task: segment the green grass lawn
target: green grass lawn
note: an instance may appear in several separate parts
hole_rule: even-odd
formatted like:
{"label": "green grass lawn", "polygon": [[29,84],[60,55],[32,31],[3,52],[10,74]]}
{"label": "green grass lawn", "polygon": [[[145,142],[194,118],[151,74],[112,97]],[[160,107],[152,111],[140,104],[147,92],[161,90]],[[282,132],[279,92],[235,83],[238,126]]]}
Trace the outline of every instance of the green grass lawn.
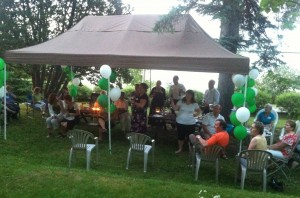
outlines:
{"label": "green grass lawn", "polygon": [[[155,161],[154,165],[148,162],[148,172],[143,174],[143,157],[135,154],[128,170],[125,169],[129,143],[117,125],[112,131],[112,154],[108,150],[108,136],[100,145],[100,160],[96,165],[94,152],[92,158],[91,171],[87,172],[85,168],[85,155],[78,153],[76,161],[70,170],[68,166],[68,157],[71,144],[68,138],[54,138],[46,139],[45,120],[40,117],[39,113],[36,113],[34,119],[28,118],[23,111],[20,120],[10,122],[7,129],[7,140],[0,138],[0,187],[0,197],[173,197],[211,197],[218,195],[222,197],[299,197],[299,192],[298,188],[300,184],[299,172],[292,175],[290,181],[285,181],[285,191],[280,193],[268,188],[266,193],[262,193],[262,185],[261,176],[249,175],[246,180],[244,191],[240,190],[239,183],[234,184],[235,162],[234,157],[238,149],[238,142],[232,140],[228,149],[229,160],[222,160],[219,178],[219,184],[215,184],[215,169],[212,165],[201,164],[198,183],[194,181],[194,173],[189,166],[188,149],[176,156],[174,152],[177,148],[176,133],[172,131],[166,131],[159,129],[151,129],[149,133],[153,137],[156,131],[158,135],[156,140]],[[85,125],[83,121],[78,128],[87,130],[97,135],[97,128]],[[149,160],[151,161],[151,154]]]}

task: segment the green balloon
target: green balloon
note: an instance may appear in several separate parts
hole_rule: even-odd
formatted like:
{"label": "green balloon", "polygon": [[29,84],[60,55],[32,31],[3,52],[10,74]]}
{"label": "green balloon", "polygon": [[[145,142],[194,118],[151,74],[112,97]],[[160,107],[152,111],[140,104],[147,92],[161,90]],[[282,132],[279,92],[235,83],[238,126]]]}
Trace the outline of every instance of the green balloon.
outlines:
{"label": "green balloon", "polygon": [[247,129],[242,125],[238,125],[240,126],[236,126],[234,130],[234,135],[237,139],[242,140],[248,135],[247,133]]}
{"label": "green balloon", "polygon": [[4,82],[1,78],[0,81],[0,87],[4,86]]}
{"label": "green balloon", "polygon": [[67,75],[68,78],[71,82],[72,78],[73,80],[75,75],[74,73],[75,72],[70,71]]}
{"label": "green balloon", "polygon": [[239,122],[236,116],[236,112],[235,111],[231,113],[230,116],[230,120],[233,125],[237,126],[241,124],[240,120]]}
{"label": "green balloon", "polygon": [[241,107],[243,105],[244,101],[244,95],[241,93],[237,93],[237,92],[233,94],[231,98],[231,100],[234,106],[239,107]]}
{"label": "green balloon", "polygon": [[108,106],[108,99],[107,95],[103,94],[102,94],[98,96],[97,100],[100,105],[105,108]]}
{"label": "green balloon", "polygon": [[5,65],[5,61],[1,58],[0,59],[0,70],[3,70]]}
{"label": "green balloon", "polygon": [[108,84],[108,79],[102,78],[98,81],[98,86],[103,90],[108,90],[108,86],[109,82]]}
{"label": "green balloon", "polygon": [[117,75],[115,70],[112,70],[112,72],[110,78],[110,82],[114,83],[116,81]]}
{"label": "green balloon", "polygon": [[[4,70],[0,70],[0,80],[4,81]],[[6,80],[9,79],[9,72],[6,71]]]}
{"label": "green balloon", "polygon": [[252,87],[256,84],[255,83],[254,79],[250,78],[248,78],[247,87]]}
{"label": "green balloon", "polygon": [[76,86],[75,85],[71,85],[70,94],[72,97],[76,97],[78,93],[78,90]]}
{"label": "green balloon", "polygon": [[254,98],[255,96],[255,92],[250,86],[248,89],[247,87],[246,100],[247,101],[248,101]]}
{"label": "green balloon", "polygon": [[[116,106],[112,103],[110,103],[110,113],[112,113],[116,110]],[[108,112],[108,107],[107,108],[106,106],[105,111]]]}
{"label": "green balloon", "polygon": [[251,98],[247,99],[246,97],[246,101],[248,105],[248,106],[252,106],[256,104],[256,102],[255,98]]}
{"label": "green balloon", "polygon": [[257,108],[255,104],[253,105],[248,107],[248,108],[250,112],[250,113],[254,113],[255,112]]}

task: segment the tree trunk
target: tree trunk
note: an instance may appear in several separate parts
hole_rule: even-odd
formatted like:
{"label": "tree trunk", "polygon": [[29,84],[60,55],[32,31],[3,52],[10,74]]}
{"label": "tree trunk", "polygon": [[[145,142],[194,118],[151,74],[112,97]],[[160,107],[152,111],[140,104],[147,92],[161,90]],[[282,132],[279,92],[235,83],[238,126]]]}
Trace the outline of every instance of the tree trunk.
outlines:
{"label": "tree trunk", "polygon": [[[221,26],[220,41],[221,45],[233,53],[237,53],[238,44],[239,36],[239,27],[241,16],[239,6],[237,1],[228,0],[224,0],[223,5],[224,9],[230,9],[231,11],[226,13],[228,14],[221,19]],[[221,113],[224,117],[226,121],[229,121],[229,117],[231,110],[233,106],[231,102],[231,97],[234,91],[234,85],[231,78],[232,74],[226,73],[220,73],[219,76],[218,89],[220,93],[220,103],[222,106],[222,111]]]}

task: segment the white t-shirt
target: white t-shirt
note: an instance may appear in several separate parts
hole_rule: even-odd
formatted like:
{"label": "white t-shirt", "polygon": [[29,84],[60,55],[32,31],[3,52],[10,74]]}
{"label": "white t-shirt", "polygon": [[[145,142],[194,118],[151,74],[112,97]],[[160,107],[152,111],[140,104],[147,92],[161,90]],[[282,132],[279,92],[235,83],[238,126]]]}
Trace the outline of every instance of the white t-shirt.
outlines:
{"label": "white t-shirt", "polygon": [[216,133],[215,130],[214,126],[215,122],[217,119],[221,119],[225,121],[224,117],[220,114],[217,116],[217,118],[214,116],[212,112],[211,112],[207,114],[206,114],[203,119],[202,124],[203,125],[207,126],[207,128],[211,134],[215,134]]}
{"label": "white t-shirt", "polygon": [[179,111],[176,117],[176,122],[180,124],[189,125],[193,125],[197,122],[195,122],[194,113],[196,110],[197,109],[199,109],[199,107],[198,103],[194,103],[190,104],[183,103],[181,100],[177,102],[177,104],[180,108],[179,107]]}
{"label": "white t-shirt", "polygon": [[183,95],[184,95],[186,90],[185,89],[184,85],[182,84],[178,84],[176,85],[171,85],[169,93],[170,94],[170,98],[178,100],[180,100]]}
{"label": "white t-shirt", "polygon": [[220,94],[218,90],[214,88],[210,90],[209,89],[205,91],[204,98],[204,102],[207,104],[219,104],[220,96]]}

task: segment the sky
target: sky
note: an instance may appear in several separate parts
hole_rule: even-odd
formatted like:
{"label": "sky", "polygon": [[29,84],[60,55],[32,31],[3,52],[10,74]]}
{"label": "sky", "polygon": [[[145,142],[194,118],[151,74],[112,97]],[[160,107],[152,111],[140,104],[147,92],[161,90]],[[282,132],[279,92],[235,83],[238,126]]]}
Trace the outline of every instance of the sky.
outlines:
{"label": "sky", "polygon": [[[179,82],[185,85],[186,89],[191,89],[200,91],[204,92],[208,86],[208,81],[211,79],[218,81],[218,73],[186,72],[178,71],[151,70],[151,81],[162,80],[162,85],[166,87],[167,85],[172,83],[172,79],[174,75],[179,75]],[[300,63],[299,59],[300,53],[300,39],[298,39],[300,32],[300,24],[298,24],[297,28],[292,31],[287,31],[283,32],[284,38],[280,47],[280,51],[288,53],[281,54],[282,58],[288,65],[294,69],[300,69]],[[123,0],[123,3],[130,4],[133,10],[132,14],[167,14],[172,7],[177,5],[181,1],[173,0]],[[190,13],[193,17],[204,30],[213,38],[218,38],[220,31],[220,23],[208,17],[201,16],[195,12]],[[146,80],[150,80],[150,70],[146,70],[145,75]],[[242,55],[250,57],[250,62],[252,62],[256,59],[249,54],[245,53]],[[290,53],[291,52],[298,52],[298,54]]]}

